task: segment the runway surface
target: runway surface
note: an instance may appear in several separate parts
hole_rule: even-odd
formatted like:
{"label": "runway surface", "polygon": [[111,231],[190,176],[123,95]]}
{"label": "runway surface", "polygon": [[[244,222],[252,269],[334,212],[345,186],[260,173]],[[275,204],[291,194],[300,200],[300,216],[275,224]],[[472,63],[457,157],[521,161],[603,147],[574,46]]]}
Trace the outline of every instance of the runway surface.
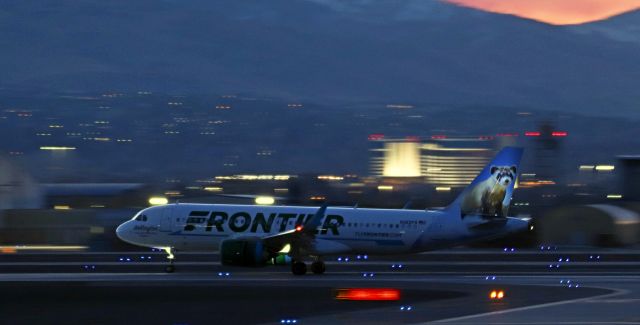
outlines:
{"label": "runway surface", "polygon": [[[161,254],[150,252],[119,253],[7,254],[0,256],[0,324],[279,324],[283,322],[302,324],[418,324],[434,322],[461,324],[491,323],[502,324],[640,324],[640,274],[635,253],[607,251],[592,252],[600,259],[589,261],[590,252],[553,251],[533,252],[464,251],[445,254],[420,254],[403,260],[378,257],[350,256],[348,261],[334,259],[328,263],[326,275],[291,276],[287,266],[273,266],[253,269],[225,267],[216,262],[217,254],[186,254],[178,257],[176,273],[169,274],[161,272],[165,263]],[[402,294],[399,301],[351,301],[335,300],[336,290],[343,288],[396,288]],[[488,299],[492,289],[506,292],[503,300]]]}

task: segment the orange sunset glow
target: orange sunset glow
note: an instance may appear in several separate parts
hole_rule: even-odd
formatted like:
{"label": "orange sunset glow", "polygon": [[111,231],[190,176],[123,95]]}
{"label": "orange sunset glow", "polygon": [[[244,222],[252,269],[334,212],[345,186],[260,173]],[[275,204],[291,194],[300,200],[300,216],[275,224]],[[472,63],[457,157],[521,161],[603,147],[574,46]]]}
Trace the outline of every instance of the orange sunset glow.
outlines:
{"label": "orange sunset glow", "polygon": [[458,5],[496,13],[509,14],[542,22],[555,25],[562,25],[579,24],[606,19],[613,16],[640,8],[640,0],[443,0],[443,1]]}

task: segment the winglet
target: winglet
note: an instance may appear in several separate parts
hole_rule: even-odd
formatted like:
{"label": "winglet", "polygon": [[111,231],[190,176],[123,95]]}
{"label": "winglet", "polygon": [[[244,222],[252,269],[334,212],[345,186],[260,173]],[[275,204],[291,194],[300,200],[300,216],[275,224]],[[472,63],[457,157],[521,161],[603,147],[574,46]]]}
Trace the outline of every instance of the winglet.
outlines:
{"label": "winglet", "polygon": [[327,207],[327,204],[323,204],[318,210],[314,216],[305,223],[303,228],[302,230],[307,232],[314,233],[315,231],[321,224],[322,219],[324,218]]}

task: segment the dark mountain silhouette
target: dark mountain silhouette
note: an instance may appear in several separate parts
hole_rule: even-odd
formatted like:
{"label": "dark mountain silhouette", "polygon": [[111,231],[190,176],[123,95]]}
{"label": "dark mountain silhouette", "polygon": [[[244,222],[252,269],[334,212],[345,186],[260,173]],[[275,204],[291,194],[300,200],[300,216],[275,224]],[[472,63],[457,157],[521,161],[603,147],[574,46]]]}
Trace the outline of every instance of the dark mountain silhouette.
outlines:
{"label": "dark mountain silhouette", "polygon": [[[617,39],[606,33],[590,31],[588,26],[557,27],[505,15],[491,14],[432,1],[262,1],[172,1],[142,0],[138,1],[6,0],[0,8],[0,87],[57,91],[147,90],[165,92],[207,93],[238,92],[301,98],[319,101],[342,100],[391,101],[528,107],[600,114],[634,114],[639,104],[640,44]],[[614,19],[599,24],[616,24]],[[636,13],[621,18],[638,17]]]}
{"label": "dark mountain silhouette", "polygon": [[575,31],[583,33],[595,33],[603,35],[611,39],[615,40],[640,44],[640,10],[636,10],[615,17],[611,19],[578,26],[574,28]]}

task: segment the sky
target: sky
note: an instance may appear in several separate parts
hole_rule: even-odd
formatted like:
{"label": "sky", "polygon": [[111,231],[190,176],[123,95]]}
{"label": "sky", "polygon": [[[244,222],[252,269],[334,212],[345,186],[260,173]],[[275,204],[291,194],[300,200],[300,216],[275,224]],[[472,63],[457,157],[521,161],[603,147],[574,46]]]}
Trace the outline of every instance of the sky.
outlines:
{"label": "sky", "polygon": [[510,14],[543,22],[556,25],[581,24],[608,18],[615,15],[638,9],[640,8],[640,0],[443,0],[443,1],[459,5],[496,13]]}

